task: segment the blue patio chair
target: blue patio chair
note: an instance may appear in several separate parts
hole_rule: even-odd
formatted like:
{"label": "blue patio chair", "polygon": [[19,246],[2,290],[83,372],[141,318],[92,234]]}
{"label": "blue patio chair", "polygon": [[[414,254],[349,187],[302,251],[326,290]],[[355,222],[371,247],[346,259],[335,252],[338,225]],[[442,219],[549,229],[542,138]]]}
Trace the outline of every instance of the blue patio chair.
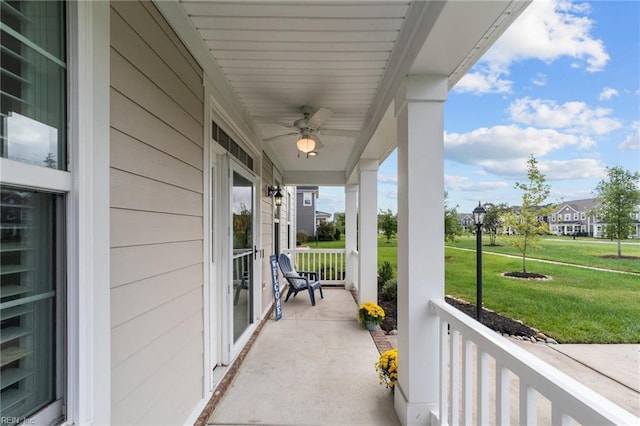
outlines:
{"label": "blue patio chair", "polygon": [[292,266],[289,257],[283,253],[279,256],[278,262],[284,277],[290,285],[285,299],[285,303],[293,293],[294,298],[300,290],[307,290],[309,294],[312,306],[316,305],[315,296],[315,290],[318,289],[322,299],[324,298],[321,284],[318,278],[318,273],[311,271],[295,271]]}

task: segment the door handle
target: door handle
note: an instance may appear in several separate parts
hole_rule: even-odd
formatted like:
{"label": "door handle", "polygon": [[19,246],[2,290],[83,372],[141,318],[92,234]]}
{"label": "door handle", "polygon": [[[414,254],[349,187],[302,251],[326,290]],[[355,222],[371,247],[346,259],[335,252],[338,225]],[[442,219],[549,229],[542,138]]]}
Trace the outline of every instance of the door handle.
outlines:
{"label": "door handle", "polygon": [[258,260],[257,259],[258,250],[256,245],[254,245],[254,248],[253,252],[254,256],[254,260]]}

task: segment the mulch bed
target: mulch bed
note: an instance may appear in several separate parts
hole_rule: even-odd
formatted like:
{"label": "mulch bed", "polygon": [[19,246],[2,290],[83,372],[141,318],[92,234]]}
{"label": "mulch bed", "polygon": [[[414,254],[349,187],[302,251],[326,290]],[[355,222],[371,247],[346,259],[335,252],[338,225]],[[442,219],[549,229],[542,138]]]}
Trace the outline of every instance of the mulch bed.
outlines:
{"label": "mulch bed", "polygon": [[[497,332],[514,336],[531,337],[536,335],[537,331],[527,326],[521,322],[486,309],[483,309],[483,319],[482,323],[489,328]],[[382,294],[382,284],[378,284],[378,304],[385,310],[385,319],[380,326],[387,333],[392,330],[397,330],[397,304],[395,300],[386,300]],[[476,305],[455,298],[445,297],[446,302],[473,318],[476,318]]]}

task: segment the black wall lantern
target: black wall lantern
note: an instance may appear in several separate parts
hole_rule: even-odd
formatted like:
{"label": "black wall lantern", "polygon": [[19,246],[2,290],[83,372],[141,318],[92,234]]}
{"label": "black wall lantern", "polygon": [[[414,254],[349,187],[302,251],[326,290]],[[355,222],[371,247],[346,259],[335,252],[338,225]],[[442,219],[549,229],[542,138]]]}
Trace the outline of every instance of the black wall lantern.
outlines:
{"label": "black wall lantern", "polygon": [[282,203],[283,196],[280,190],[279,186],[267,186],[267,192],[268,196],[274,198],[275,204],[278,208],[279,207],[283,204]]}

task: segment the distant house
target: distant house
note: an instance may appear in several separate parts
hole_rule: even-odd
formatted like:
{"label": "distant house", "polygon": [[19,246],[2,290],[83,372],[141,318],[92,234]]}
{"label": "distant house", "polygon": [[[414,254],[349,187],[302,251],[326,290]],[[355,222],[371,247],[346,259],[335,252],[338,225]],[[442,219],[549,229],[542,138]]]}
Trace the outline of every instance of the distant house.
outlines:
{"label": "distant house", "polygon": [[[604,238],[604,223],[600,222],[597,217],[588,213],[597,207],[596,199],[590,198],[565,202],[560,204],[555,212],[551,215],[549,224],[551,233],[558,235],[571,235],[575,234],[592,236],[598,238]],[[629,236],[631,238],[640,238],[640,220],[639,207],[634,214],[636,222],[635,228]]]}
{"label": "distant house", "polygon": [[463,230],[463,232],[469,232],[473,231],[475,227],[473,217],[474,216],[470,213],[458,213],[458,217],[459,221],[462,226]]}
{"label": "distant house", "polygon": [[316,218],[316,229],[320,224],[325,223],[330,221],[332,214],[327,212],[324,212],[316,210],[315,214]]}
{"label": "distant house", "polygon": [[297,195],[297,200],[296,219],[297,227],[296,232],[303,232],[311,237],[315,237],[316,233],[317,220],[316,201],[319,195],[319,190],[318,186],[298,186],[296,191]]}
{"label": "distant house", "polygon": [[577,234],[593,236],[598,236],[596,231],[601,229],[601,226],[597,226],[594,233],[594,225],[596,221],[593,215],[589,215],[589,211],[596,207],[596,203],[595,199],[584,199],[578,200],[563,202],[558,207],[551,215],[549,225],[551,234],[560,235],[570,235]]}

